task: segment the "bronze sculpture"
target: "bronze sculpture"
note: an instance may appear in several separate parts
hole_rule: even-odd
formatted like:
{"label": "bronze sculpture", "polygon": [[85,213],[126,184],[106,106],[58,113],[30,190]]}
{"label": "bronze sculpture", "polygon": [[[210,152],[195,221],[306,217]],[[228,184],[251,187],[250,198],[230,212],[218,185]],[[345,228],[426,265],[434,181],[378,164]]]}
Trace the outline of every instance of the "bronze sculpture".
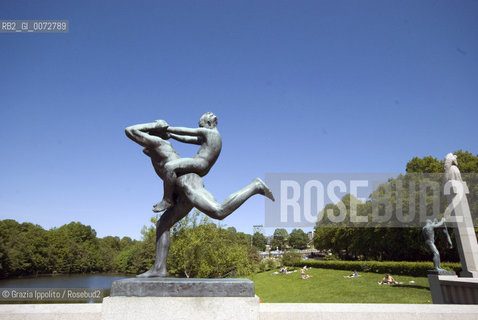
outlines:
{"label": "bronze sculpture", "polygon": [[[439,222],[436,218],[433,222],[429,219],[426,220],[426,224],[422,229],[422,233],[425,239],[425,243],[430,250],[433,254],[434,271],[440,274],[446,274],[450,272],[441,268],[440,261],[440,255],[438,250],[435,244],[435,240],[434,229],[445,225],[445,218],[442,218]],[[445,227],[444,231],[447,237],[448,242],[451,247],[452,245],[451,239]]]}
{"label": "bronze sculpture", "polygon": [[[167,277],[166,263],[170,242],[170,228],[185,216],[195,207],[212,218],[222,220],[233,212],[249,198],[256,194],[261,194],[274,201],[273,194],[267,185],[260,179],[256,178],[248,185],[242,189],[230,195],[222,204],[218,203],[210,192],[205,189],[202,178],[209,170],[216,160],[221,148],[222,143],[219,133],[216,128],[217,119],[213,113],[206,113],[201,117],[198,129],[170,127],[163,119],[150,123],[134,125],[129,127],[125,130],[127,136],[134,141],[144,147],[143,152],[151,158],[152,164],[157,174],[165,183],[165,199],[153,207],[154,212],[166,210],[157,223],[156,228],[156,257],[153,267],[148,271],[136,277]],[[182,142],[202,145],[195,158],[182,159],[167,140],[171,138]]]}

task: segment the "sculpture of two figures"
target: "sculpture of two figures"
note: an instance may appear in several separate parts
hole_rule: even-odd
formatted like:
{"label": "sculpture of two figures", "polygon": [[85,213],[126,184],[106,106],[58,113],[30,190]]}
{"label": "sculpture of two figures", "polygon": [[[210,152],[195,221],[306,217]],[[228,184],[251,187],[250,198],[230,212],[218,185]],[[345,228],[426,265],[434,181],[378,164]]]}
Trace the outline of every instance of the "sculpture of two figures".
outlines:
{"label": "sculpture of two figures", "polygon": [[[170,242],[170,230],[173,225],[187,215],[192,209],[196,208],[212,218],[222,220],[233,212],[249,198],[256,194],[260,194],[274,201],[273,195],[270,189],[261,179],[257,178],[244,188],[230,195],[222,204],[218,203],[210,192],[205,189],[202,177],[207,174],[216,161],[220,153],[223,141],[217,128],[217,118],[213,113],[207,112],[199,119],[199,128],[171,127],[163,119],[150,123],[134,125],[126,128],[126,135],[144,148],[143,152],[150,158],[155,171],[164,182],[164,191],[163,200],[152,207],[154,212],[165,211],[160,218],[156,226],[156,258],[153,267],[148,271],[136,277],[167,277],[166,263]],[[199,145],[199,150],[193,158],[181,158],[168,141],[171,138],[180,142]]]}

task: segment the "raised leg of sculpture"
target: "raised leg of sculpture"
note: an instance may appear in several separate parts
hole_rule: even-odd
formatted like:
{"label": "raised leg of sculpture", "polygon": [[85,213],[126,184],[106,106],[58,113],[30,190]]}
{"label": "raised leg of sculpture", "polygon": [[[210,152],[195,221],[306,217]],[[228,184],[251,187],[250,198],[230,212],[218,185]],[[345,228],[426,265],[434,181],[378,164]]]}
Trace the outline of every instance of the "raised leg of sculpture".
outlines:
{"label": "raised leg of sculpture", "polygon": [[202,187],[188,185],[184,185],[184,190],[187,197],[196,208],[212,218],[222,220],[233,212],[244,203],[247,199],[256,194],[261,194],[274,201],[274,198],[270,189],[261,179],[256,178],[246,187],[232,194],[221,204],[217,203],[212,194]]}
{"label": "raised leg of sculpture", "polygon": [[166,211],[161,217],[156,226],[156,256],[154,264],[152,268],[146,272],[136,276],[141,278],[156,277],[167,277],[167,260],[170,244],[170,230],[173,225],[187,215],[192,210],[193,206],[185,199],[178,197],[174,206]]}

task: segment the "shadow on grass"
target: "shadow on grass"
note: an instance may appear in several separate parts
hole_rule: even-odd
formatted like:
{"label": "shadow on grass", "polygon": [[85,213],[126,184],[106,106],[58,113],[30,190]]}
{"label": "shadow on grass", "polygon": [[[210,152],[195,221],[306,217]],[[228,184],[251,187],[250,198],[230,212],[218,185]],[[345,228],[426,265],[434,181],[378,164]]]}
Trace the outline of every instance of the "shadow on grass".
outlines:
{"label": "shadow on grass", "polygon": [[[400,284],[394,284],[396,285],[391,285],[391,287],[401,287],[408,288],[421,289],[425,289],[429,291],[430,291],[430,288],[425,286],[416,285]],[[383,285],[386,286],[388,285]]]}

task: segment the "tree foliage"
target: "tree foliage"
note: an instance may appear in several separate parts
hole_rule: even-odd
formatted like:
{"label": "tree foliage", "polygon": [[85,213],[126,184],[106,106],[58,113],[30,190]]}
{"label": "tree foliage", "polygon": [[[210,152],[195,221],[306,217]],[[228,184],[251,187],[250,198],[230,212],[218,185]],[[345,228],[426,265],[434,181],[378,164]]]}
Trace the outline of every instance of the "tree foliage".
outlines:
{"label": "tree foliage", "polygon": [[277,249],[281,250],[285,249],[286,246],[288,242],[288,233],[286,229],[281,228],[277,228],[274,232],[273,237],[271,241],[271,248],[274,249],[278,248]]}
{"label": "tree foliage", "polygon": [[308,238],[307,234],[301,229],[293,229],[290,234],[288,242],[291,247],[297,249],[303,249],[307,248]]}
{"label": "tree foliage", "polygon": [[45,230],[40,226],[29,223],[19,223],[14,220],[9,219],[0,221],[0,277],[34,274],[64,273],[107,272],[124,271],[118,269],[116,262],[117,257],[120,251],[127,250],[136,243],[129,238],[107,237],[97,239],[95,230],[78,222],[74,222],[49,230]]}
{"label": "tree foliage", "polygon": [[[97,239],[95,230],[78,222],[74,222],[51,230],[45,230],[39,226],[28,223],[19,223],[13,220],[0,220],[0,277],[33,274],[66,273],[106,272],[141,273],[146,271],[154,264],[155,252],[155,224],[157,219],[153,218],[151,226],[142,228],[142,241],[137,241],[127,237],[122,238],[109,236]],[[167,268],[170,273],[188,277],[222,277],[230,275],[244,275],[251,272],[254,264],[260,259],[251,245],[251,236],[237,231],[233,228],[223,229],[196,212],[177,223],[171,230],[171,245]]]}
{"label": "tree foliage", "polygon": [[220,228],[213,223],[205,216],[196,212],[186,217],[182,222],[174,231],[172,235],[171,245],[168,258],[168,268],[170,273],[188,277],[199,277],[203,278],[222,277],[229,275],[245,275],[251,272],[253,267],[251,257],[253,253],[250,247],[249,238],[242,233],[229,229],[224,229]]}
{"label": "tree foliage", "polygon": [[[97,239],[95,230],[78,222],[74,222],[46,231],[40,226],[29,223],[19,223],[14,220],[0,220],[0,277],[34,274],[103,272],[117,272],[138,274],[146,271],[154,264],[155,252],[155,224],[157,219],[153,218],[151,227],[143,227],[141,242],[127,237],[122,238],[109,236]],[[233,228],[222,229],[197,212],[188,216],[173,227],[171,231],[172,237],[169,259],[169,272],[180,276],[195,277],[223,277],[231,274],[244,275],[252,271],[254,263],[258,263],[259,257],[251,246],[251,236],[237,231]]]}
{"label": "tree foliage", "polygon": [[[369,224],[364,224],[359,228],[351,226],[350,221],[351,203],[358,200],[348,194],[341,199],[346,209],[346,216],[344,222],[335,226],[319,223],[315,226],[314,245],[316,249],[330,250],[342,259],[349,260],[358,259],[400,261],[425,261],[430,260],[431,254],[425,246],[420,226],[415,225],[404,228],[392,227],[386,223],[372,223],[372,200],[379,198],[384,195],[387,189],[391,191],[390,197],[392,204],[392,216],[396,217],[398,208],[403,216],[407,216],[412,209],[418,211],[420,197],[424,197],[427,213],[432,211],[433,202],[435,195],[428,189],[425,194],[420,194],[419,188],[412,188],[413,192],[401,194],[402,202],[398,202],[397,188],[407,190],[420,182],[435,181],[442,181],[443,167],[443,162],[432,157],[414,158],[406,165],[406,174],[391,179],[372,193],[369,200],[364,203],[356,203],[356,215],[368,217]],[[478,180],[474,178],[478,173],[478,156],[460,150],[454,153],[458,159],[459,168],[462,173],[469,173],[466,179],[470,190],[468,197],[471,213],[478,211]],[[436,242],[440,252],[442,261],[449,261],[454,262],[459,260],[456,249],[447,250],[445,234],[436,230]],[[329,209],[338,214],[340,208],[333,204],[328,204],[324,209],[323,213]],[[446,207],[446,201],[440,189],[440,209],[442,213]],[[378,207],[378,213],[383,215],[384,207]],[[453,242],[455,241],[451,227],[449,231]],[[427,173],[435,173],[439,175],[432,176]]]}
{"label": "tree foliage", "polygon": [[265,236],[261,233],[259,232],[255,232],[252,238],[252,244],[259,250],[264,251],[266,250],[267,240]]}

